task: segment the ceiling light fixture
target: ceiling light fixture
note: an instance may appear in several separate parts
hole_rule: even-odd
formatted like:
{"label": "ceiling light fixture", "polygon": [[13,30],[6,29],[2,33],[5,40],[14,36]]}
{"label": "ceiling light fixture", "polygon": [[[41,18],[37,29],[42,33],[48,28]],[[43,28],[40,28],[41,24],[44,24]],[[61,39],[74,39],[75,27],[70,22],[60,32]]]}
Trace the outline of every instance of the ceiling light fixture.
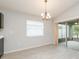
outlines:
{"label": "ceiling light fixture", "polygon": [[42,20],[49,20],[51,17],[49,13],[47,11],[47,2],[49,1],[45,0],[44,3],[45,1],[45,8],[44,13],[41,13]]}
{"label": "ceiling light fixture", "polygon": [[75,22],[75,25],[77,25],[77,22]]}
{"label": "ceiling light fixture", "polygon": [[79,25],[79,20],[78,20],[73,24],[78,25]]}

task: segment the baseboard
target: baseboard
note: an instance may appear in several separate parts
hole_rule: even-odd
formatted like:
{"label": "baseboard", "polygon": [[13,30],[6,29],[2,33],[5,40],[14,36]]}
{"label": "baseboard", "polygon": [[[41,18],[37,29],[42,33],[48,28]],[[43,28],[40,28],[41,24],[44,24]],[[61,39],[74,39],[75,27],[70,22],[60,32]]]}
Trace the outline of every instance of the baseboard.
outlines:
{"label": "baseboard", "polygon": [[7,54],[16,52],[24,50],[26,50],[39,47],[47,45],[50,45],[52,43],[45,43],[47,44],[39,45],[38,45],[34,47],[25,48],[14,50],[6,52],[3,53],[6,54]]}

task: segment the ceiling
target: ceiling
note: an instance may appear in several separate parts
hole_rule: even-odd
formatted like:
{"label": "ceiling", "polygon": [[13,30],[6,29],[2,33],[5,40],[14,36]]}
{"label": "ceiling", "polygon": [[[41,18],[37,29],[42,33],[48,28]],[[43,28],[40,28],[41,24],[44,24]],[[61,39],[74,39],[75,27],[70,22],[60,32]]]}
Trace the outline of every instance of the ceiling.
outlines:
{"label": "ceiling", "polygon": [[[40,16],[40,15],[44,10],[44,0],[0,0],[0,8],[6,10],[16,11],[19,12],[26,13],[38,16]],[[48,0],[48,5],[47,6],[48,8],[48,12],[52,15],[50,16],[55,17],[59,15],[65,11],[66,10],[70,8],[70,7],[76,5],[74,4],[78,4],[79,0]]]}

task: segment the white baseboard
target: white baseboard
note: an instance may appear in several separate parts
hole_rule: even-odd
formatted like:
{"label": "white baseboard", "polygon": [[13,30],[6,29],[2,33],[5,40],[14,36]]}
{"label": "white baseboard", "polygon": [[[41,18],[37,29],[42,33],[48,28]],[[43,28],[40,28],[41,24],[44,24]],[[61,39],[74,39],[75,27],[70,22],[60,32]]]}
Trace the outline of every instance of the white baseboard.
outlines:
{"label": "white baseboard", "polygon": [[26,50],[39,47],[47,45],[50,45],[52,43],[46,43],[42,45],[33,46],[35,47],[23,48],[14,50],[5,52],[3,53],[6,54],[16,52],[24,50]]}

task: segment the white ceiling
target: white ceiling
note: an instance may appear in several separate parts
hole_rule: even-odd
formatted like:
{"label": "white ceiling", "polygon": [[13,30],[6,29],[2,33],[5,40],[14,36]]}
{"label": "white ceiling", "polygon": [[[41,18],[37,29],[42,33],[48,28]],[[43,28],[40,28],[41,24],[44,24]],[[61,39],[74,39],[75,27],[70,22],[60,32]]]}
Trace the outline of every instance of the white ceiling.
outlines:
{"label": "white ceiling", "polygon": [[[19,12],[26,13],[34,15],[41,16],[39,15],[43,12],[44,6],[44,0],[0,0],[0,8],[2,9],[15,11]],[[79,0],[48,0],[48,6],[47,4],[48,10],[48,12],[52,15],[50,16],[54,17],[60,14],[64,11],[68,9],[70,7],[75,4],[77,4],[78,1],[79,3]]]}

